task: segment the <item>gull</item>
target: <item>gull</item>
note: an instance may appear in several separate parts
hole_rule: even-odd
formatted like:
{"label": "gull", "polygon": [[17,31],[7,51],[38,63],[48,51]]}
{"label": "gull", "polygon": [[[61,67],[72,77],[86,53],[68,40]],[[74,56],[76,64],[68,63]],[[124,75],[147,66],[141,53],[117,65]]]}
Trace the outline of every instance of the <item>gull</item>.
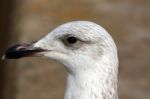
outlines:
{"label": "gull", "polygon": [[44,57],[55,60],[60,63],[63,64],[66,69],[68,73],[67,81],[67,85],[65,94],[64,99],[118,99],[117,84],[118,66],[118,62],[117,49],[115,44],[114,41],[110,35],[104,28],[97,24],[92,22],[86,21],[72,21],[74,22],[69,22],[62,25],[61,25],[52,31],[46,36],[40,40],[34,43],[22,44],[15,45],[6,50],[5,54],[4,54],[3,58],[12,59],[17,59],[25,57],[29,57],[33,56]]}

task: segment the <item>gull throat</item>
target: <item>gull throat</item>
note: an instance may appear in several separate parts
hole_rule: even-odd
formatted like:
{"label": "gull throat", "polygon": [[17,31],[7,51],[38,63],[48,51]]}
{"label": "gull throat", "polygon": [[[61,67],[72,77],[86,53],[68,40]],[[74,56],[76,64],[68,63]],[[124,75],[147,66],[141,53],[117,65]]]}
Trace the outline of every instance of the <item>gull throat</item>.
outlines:
{"label": "gull throat", "polygon": [[[118,99],[117,84],[117,79],[118,69],[116,65],[116,68],[112,68],[113,61],[108,60],[108,56],[107,55],[107,59],[106,56],[102,59],[98,61],[97,59],[97,63],[92,65],[96,65],[91,67],[98,67],[93,69],[92,70],[88,68],[89,69],[85,69],[85,67],[82,71],[82,67],[80,70],[74,71],[76,73],[69,72],[68,75],[67,82],[67,86],[65,95],[64,99]],[[86,65],[91,64],[87,62],[86,61],[84,65]],[[83,66],[78,66],[81,67]],[[89,67],[88,65],[87,67]]]}

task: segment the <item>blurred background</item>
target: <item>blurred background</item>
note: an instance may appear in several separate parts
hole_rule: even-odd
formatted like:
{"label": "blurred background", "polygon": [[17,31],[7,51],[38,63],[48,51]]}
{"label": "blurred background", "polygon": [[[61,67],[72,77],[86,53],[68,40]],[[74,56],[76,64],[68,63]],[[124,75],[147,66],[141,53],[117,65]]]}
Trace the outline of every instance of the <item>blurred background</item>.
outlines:
{"label": "blurred background", "polygon": [[[0,56],[4,53],[5,49],[14,44],[19,43],[25,43],[34,41],[38,40],[43,37],[57,26],[70,21],[79,20],[87,20],[95,22],[101,25],[110,32],[116,43],[118,48],[119,58],[120,63],[119,72],[119,82],[118,86],[120,99],[150,99],[150,0],[1,0],[0,7]],[[65,88],[66,78],[66,72],[64,68],[59,64],[53,61],[47,59],[35,58],[25,58],[18,60],[6,60],[4,61],[0,60],[0,99],[63,99],[64,92]]]}

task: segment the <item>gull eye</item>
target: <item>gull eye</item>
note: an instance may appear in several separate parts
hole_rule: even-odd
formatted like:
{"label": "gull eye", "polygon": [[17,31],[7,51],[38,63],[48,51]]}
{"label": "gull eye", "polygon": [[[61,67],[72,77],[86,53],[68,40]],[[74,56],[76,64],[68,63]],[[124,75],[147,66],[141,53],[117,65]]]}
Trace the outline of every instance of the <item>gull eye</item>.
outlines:
{"label": "gull eye", "polygon": [[78,45],[80,40],[76,37],[72,35],[68,35],[64,37],[63,38],[63,43],[67,46],[74,47]]}
{"label": "gull eye", "polygon": [[67,37],[66,40],[68,43],[73,44],[77,42],[77,38],[72,36],[71,37]]}

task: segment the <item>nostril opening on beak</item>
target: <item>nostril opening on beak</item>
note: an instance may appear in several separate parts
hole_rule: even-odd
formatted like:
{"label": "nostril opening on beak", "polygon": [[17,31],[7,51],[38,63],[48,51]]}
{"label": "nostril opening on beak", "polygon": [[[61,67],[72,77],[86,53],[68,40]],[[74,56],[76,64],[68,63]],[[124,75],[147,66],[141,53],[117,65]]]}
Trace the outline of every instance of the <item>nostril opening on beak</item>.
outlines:
{"label": "nostril opening on beak", "polygon": [[17,50],[22,51],[22,50],[26,50],[26,48],[24,47],[18,47]]}

